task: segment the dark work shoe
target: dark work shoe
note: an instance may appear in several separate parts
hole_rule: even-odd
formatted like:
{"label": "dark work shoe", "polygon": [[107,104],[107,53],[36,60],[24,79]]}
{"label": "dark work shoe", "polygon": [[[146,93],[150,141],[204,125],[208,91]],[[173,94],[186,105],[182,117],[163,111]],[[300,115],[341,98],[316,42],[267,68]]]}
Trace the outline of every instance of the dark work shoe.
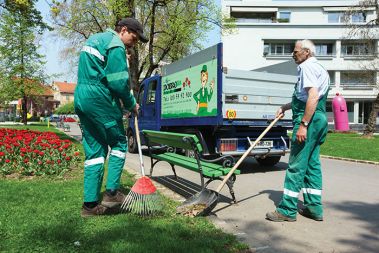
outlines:
{"label": "dark work shoe", "polygon": [[113,208],[117,206],[121,206],[126,197],[121,191],[117,190],[115,195],[113,196],[109,193],[106,191],[104,192],[103,199],[101,203],[102,205],[107,207],[109,208]]}
{"label": "dark work shoe", "polygon": [[108,214],[107,213],[108,208],[100,204],[98,204],[98,205],[92,208],[87,207],[84,205],[82,206],[81,215],[82,217],[86,217],[95,216]]}
{"label": "dark work shoe", "polygon": [[266,213],[266,218],[271,221],[277,222],[281,222],[285,221],[292,222],[296,221],[296,218],[292,218],[284,215],[280,213],[277,211],[272,211],[274,212],[270,212]]}
{"label": "dark work shoe", "polygon": [[323,216],[318,216],[312,213],[306,208],[303,208],[298,210],[299,214],[305,217],[312,219],[316,221],[323,221]]}

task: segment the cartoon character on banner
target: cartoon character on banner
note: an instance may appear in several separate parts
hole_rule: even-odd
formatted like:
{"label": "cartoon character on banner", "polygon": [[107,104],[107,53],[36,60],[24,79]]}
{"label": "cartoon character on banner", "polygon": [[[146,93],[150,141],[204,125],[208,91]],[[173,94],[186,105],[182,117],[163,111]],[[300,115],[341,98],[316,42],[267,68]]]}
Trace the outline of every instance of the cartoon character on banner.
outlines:
{"label": "cartoon character on banner", "polygon": [[193,96],[194,99],[197,105],[196,111],[199,116],[203,116],[208,114],[208,103],[211,99],[213,94],[214,86],[214,78],[210,83],[210,87],[209,91],[206,86],[208,81],[208,76],[207,65],[203,65],[201,72],[201,79],[200,77],[201,83],[201,87]]}

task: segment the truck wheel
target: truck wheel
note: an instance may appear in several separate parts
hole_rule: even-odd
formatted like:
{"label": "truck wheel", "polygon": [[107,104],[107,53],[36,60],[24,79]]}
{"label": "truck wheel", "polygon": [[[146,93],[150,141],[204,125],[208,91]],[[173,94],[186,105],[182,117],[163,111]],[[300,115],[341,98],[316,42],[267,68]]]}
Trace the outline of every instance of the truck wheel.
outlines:
{"label": "truck wheel", "polygon": [[279,161],[281,157],[279,156],[269,156],[271,157],[261,158],[256,158],[256,161],[260,164],[258,165],[265,166],[272,166],[276,165]]}
{"label": "truck wheel", "polygon": [[138,148],[136,140],[134,135],[131,130],[130,132],[129,130],[127,137],[128,135],[128,150],[129,152],[134,154],[138,152]]}

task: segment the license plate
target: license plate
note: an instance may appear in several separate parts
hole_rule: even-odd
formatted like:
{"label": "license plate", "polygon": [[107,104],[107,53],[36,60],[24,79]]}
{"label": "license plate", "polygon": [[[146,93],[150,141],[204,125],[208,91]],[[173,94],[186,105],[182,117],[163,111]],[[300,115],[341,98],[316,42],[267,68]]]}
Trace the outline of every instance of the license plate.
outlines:
{"label": "license plate", "polygon": [[[260,143],[259,141],[255,147],[256,148],[269,148],[273,147],[273,141],[260,141]],[[251,142],[254,143],[254,141]]]}

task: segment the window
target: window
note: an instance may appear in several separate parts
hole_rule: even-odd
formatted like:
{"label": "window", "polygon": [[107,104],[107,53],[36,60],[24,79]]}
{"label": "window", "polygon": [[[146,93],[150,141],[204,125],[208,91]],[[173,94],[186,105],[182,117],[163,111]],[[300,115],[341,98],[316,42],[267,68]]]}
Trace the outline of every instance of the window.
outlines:
{"label": "window", "polygon": [[335,71],[328,71],[328,72],[330,79],[330,86],[335,86]]}
{"label": "window", "polygon": [[333,44],[331,43],[323,43],[321,44],[317,43],[316,45],[315,43],[316,52],[316,56],[329,56],[333,55]]}
{"label": "window", "polygon": [[283,11],[279,12],[278,22],[281,23],[288,23],[290,22],[291,12],[287,11]]}
{"label": "window", "polygon": [[344,71],[346,72],[341,72],[341,85],[344,86],[358,86],[356,87],[363,86],[371,86],[375,84],[375,73],[371,71],[349,71],[351,72]]}
{"label": "window", "polygon": [[362,23],[366,22],[366,13],[353,13],[351,16],[352,23]]}
{"label": "window", "polygon": [[149,85],[147,97],[147,102],[145,103],[150,104],[156,103],[155,102],[155,97],[156,93],[157,81],[155,80],[153,81],[152,81]]}
{"label": "window", "polygon": [[346,56],[353,56],[368,55],[372,55],[374,51],[373,46],[367,43],[344,43],[343,45],[342,43],[341,54],[341,55]]}
{"label": "window", "polygon": [[349,15],[348,15],[343,12],[328,12],[328,23],[346,23],[349,19]]}
{"label": "window", "polygon": [[294,48],[294,43],[285,43],[277,42],[279,43],[274,42],[276,43],[265,43],[264,46],[264,55],[273,56],[291,56]]}
{"label": "window", "polygon": [[231,17],[236,18],[237,20],[237,22],[242,22],[261,23],[273,23],[276,18],[276,13],[274,12],[231,12]]}
{"label": "window", "polygon": [[144,87],[142,86],[139,92],[137,100],[137,103],[140,104],[143,102],[144,91]]}

